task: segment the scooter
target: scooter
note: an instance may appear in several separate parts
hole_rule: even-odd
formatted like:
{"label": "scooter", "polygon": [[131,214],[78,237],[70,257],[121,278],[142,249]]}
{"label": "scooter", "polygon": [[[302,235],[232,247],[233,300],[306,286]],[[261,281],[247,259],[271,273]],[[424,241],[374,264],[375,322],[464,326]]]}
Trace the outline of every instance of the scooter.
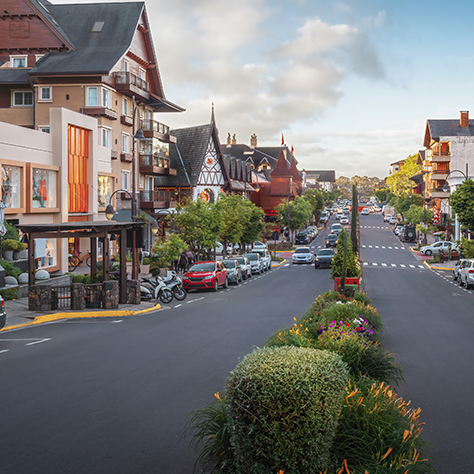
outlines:
{"label": "scooter", "polygon": [[163,304],[169,304],[173,299],[173,294],[170,288],[166,285],[161,277],[155,277],[155,279],[145,278],[141,280],[141,289],[147,290],[151,294],[149,295],[154,295],[155,298],[160,300]]}
{"label": "scooter", "polygon": [[179,301],[186,299],[187,293],[185,289],[183,288],[181,279],[180,278],[175,271],[171,271],[171,277],[168,279],[164,279],[163,281],[172,292],[175,299]]}

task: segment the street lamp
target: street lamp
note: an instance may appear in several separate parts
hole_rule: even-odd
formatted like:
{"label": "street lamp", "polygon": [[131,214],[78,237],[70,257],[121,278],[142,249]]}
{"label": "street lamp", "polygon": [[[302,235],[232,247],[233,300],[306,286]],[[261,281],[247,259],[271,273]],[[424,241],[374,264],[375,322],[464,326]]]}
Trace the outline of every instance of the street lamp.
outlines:
{"label": "street lamp", "polygon": [[136,172],[135,149],[135,140],[144,140],[145,137],[141,128],[135,131],[135,118],[138,107],[136,106],[135,95],[132,98],[133,103],[132,112],[133,123],[132,130],[132,192],[131,213],[132,221],[136,221],[137,216],[138,212],[138,206],[136,194]]}
{"label": "street lamp", "polygon": [[[450,191],[450,187],[447,180],[452,173],[457,172],[458,172],[462,174],[464,178],[461,182],[461,184],[463,183],[466,178],[467,180],[468,169],[468,165],[466,162],[466,173],[463,172],[459,170],[451,170],[447,175],[445,179],[445,183],[443,187],[443,191],[447,193],[448,192]],[[455,241],[460,240],[460,223],[459,223],[457,214],[455,214]]]}

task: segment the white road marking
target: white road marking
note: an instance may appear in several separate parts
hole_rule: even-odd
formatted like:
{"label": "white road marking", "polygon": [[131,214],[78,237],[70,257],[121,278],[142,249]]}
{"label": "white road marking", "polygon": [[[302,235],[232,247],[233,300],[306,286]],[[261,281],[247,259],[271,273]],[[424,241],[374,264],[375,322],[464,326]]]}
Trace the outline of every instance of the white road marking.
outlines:
{"label": "white road marking", "polygon": [[386,263],[382,263],[382,266],[386,267],[388,265]]}
{"label": "white road marking", "polygon": [[122,320],[116,320],[114,321],[110,322],[112,323],[120,323],[124,321]]}
{"label": "white road marking", "polygon": [[181,304],[177,304],[179,305],[175,305],[174,308],[177,308],[183,305]]}
{"label": "white road marking", "polygon": [[37,344],[49,341],[50,340],[52,339],[50,338],[44,338],[46,339],[42,339],[38,341],[33,342],[26,344],[28,346]]}
{"label": "white road marking", "polygon": [[371,245],[369,245],[369,248],[373,248],[373,246]]}
{"label": "white road marking", "polygon": [[373,266],[378,266],[378,264],[376,263],[372,263]]}
{"label": "white road marking", "polygon": [[388,247],[388,249],[392,249],[392,247]]}
{"label": "white road marking", "polygon": [[363,262],[364,267],[365,266],[368,266],[368,263],[367,262]]}
{"label": "white road marking", "polygon": [[415,266],[414,265],[410,265],[409,264],[410,268],[415,268]]}
{"label": "white road marking", "polygon": [[426,268],[422,265],[418,265],[419,268]]}
{"label": "white road marking", "polygon": [[10,350],[8,349],[4,350],[2,350],[1,349],[0,354],[3,353],[7,352]]}
{"label": "white road marking", "polygon": [[387,247],[383,246],[380,248],[384,249]]}
{"label": "white road marking", "polygon": [[400,264],[400,267],[405,268],[407,267],[403,264]]}
{"label": "white road marking", "polygon": [[290,265],[288,262],[287,264],[283,265],[286,267]]}
{"label": "white road marking", "polygon": [[396,264],[391,264],[392,267],[396,267]]}
{"label": "white road marking", "polygon": [[378,247],[380,246],[375,246],[376,249],[380,248]]}

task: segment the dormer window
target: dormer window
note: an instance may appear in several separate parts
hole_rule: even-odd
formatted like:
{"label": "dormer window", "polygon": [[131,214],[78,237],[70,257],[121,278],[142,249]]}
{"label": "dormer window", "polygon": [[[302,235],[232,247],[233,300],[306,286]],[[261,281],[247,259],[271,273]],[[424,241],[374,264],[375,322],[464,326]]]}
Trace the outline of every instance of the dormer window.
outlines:
{"label": "dormer window", "polygon": [[14,68],[23,68],[27,67],[27,56],[25,55],[23,56],[10,56],[10,66]]}

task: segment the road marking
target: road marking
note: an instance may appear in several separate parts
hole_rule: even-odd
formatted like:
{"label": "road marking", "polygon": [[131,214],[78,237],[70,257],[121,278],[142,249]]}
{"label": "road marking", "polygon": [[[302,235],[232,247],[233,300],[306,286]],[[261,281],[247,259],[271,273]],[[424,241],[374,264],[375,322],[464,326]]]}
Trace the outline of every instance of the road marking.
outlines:
{"label": "road marking", "polygon": [[287,264],[283,265],[286,267],[290,265],[288,262]]}
{"label": "road marking", "polygon": [[380,246],[375,246],[376,249],[380,248],[378,247]]}
{"label": "road marking", "polygon": [[362,245],[362,248],[366,248],[366,245]]}
{"label": "road marking", "polygon": [[112,323],[120,323],[124,321],[122,320],[116,320],[114,321],[110,322]]}
{"label": "road marking", "polygon": [[382,266],[386,267],[388,265],[386,263],[382,263]]}
{"label": "road marking", "polygon": [[50,340],[52,339],[50,338],[44,338],[46,339],[42,339],[38,341],[33,342],[26,344],[28,346],[37,344],[49,341]]}
{"label": "road marking", "polygon": [[181,304],[177,304],[179,305],[174,306],[174,308],[177,308],[183,305]]}
{"label": "road marking", "polygon": [[424,268],[422,269],[426,268],[422,265],[418,265],[419,268]]}
{"label": "road marking", "polygon": [[378,264],[376,263],[372,263],[373,266],[378,266]]}
{"label": "road marking", "polygon": [[0,354],[2,353],[9,352],[9,349],[5,349],[7,350],[2,350],[1,349]]}
{"label": "road marking", "polygon": [[371,245],[367,246],[370,248],[373,248],[373,246]]}
{"label": "road marking", "polygon": [[40,338],[21,338],[19,339],[0,339],[0,342],[13,341],[17,342],[20,341],[20,342],[25,341],[37,341],[42,339]]}
{"label": "road marking", "polygon": [[363,262],[363,265],[366,266],[369,264],[367,262]]}
{"label": "road marking", "polygon": [[383,246],[380,248],[384,249],[387,247]]}
{"label": "road marking", "polygon": [[388,249],[392,249],[392,247],[388,247]]}
{"label": "road marking", "polygon": [[407,267],[403,264],[400,264],[400,267],[405,268]]}
{"label": "road marking", "polygon": [[409,264],[410,268],[415,268],[415,266],[414,265],[410,265]]}

